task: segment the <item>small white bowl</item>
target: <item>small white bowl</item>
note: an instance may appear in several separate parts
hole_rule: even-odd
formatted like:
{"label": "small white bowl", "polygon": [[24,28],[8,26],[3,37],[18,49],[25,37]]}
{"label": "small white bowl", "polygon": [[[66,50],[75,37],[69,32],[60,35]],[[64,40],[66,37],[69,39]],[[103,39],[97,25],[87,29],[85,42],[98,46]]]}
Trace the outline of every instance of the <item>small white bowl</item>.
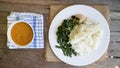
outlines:
{"label": "small white bowl", "polygon": [[[11,24],[8,28],[7,33],[7,37],[11,44],[12,43],[15,47],[22,48],[26,48],[33,42],[34,38],[34,31],[32,26],[25,21],[15,21],[15,22]],[[23,22],[27,24],[32,28],[33,33],[33,37],[31,41],[32,42],[30,42],[26,45],[23,46],[18,44],[14,42],[11,36],[11,33],[12,27],[16,24],[20,22]],[[21,26],[21,28],[22,28],[22,27]]]}

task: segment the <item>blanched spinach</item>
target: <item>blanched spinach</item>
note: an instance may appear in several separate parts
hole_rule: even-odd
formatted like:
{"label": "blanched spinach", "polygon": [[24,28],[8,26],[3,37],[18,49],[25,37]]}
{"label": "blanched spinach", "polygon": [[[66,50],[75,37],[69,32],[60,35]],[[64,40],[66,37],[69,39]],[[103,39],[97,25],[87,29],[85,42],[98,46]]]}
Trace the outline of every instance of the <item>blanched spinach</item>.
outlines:
{"label": "blanched spinach", "polygon": [[62,22],[61,26],[58,27],[58,31],[56,32],[57,38],[57,42],[60,44],[55,46],[58,47],[56,48],[62,49],[64,55],[67,56],[72,57],[72,54],[76,56],[77,54],[74,49],[73,49],[71,44],[69,42],[69,35],[72,30],[74,27],[74,26],[78,24],[79,20],[80,19],[74,16],[70,16],[72,17],[70,19],[66,19]]}

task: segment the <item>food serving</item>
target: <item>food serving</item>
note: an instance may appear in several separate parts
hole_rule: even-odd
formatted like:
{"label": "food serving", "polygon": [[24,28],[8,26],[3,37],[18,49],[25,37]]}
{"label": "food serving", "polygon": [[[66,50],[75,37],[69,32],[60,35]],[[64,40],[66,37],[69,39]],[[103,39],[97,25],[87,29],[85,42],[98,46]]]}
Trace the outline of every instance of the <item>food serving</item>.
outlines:
{"label": "food serving", "polygon": [[[51,49],[57,58],[66,63],[71,65],[78,66],[82,66],[90,64],[96,61],[101,58],[104,54],[108,47],[109,42],[110,38],[110,32],[108,24],[106,20],[102,14],[98,11],[90,6],[84,5],[73,5],[68,7],[67,7],[60,11],[53,19],[50,26],[49,33],[49,41]],[[68,21],[72,19],[72,16],[76,21],[77,19],[78,23],[73,26],[72,30],[67,31],[68,27],[66,27],[63,29],[61,29],[65,31],[60,34],[58,27],[59,28],[61,25],[61,28],[66,19]],[[58,35],[66,35],[65,32],[70,32],[69,35],[68,35],[64,37],[68,37],[67,41],[67,45],[69,45],[70,46],[66,46],[66,40],[61,40],[62,41],[58,42]],[[62,38],[60,39],[63,39],[63,36],[59,36]],[[65,46],[59,44],[65,44]],[[66,24],[70,24],[72,23],[68,23]],[[79,21],[78,20],[79,18]],[[67,48],[69,49],[66,49]]]}
{"label": "food serving", "polygon": [[64,20],[60,26],[58,27],[58,31],[56,32],[57,38],[57,42],[60,44],[56,46],[58,48],[62,50],[64,55],[67,56],[72,57],[72,55],[78,56],[82,56],[88,54],[89,54],[96,49],[97,45],[99,42],[101,34],[101,30],[99,24],[100,23],[97,23],[93,20],[81,14],[78,14],[74,15],[69,18]]}
{"label": "food serving", "polygon": [[32,43],[34,35],[34,33],[32,27],[27,23],[23,21],[16,21],[18,22],[13,22],[15,23],[11,24],[8,30],[8,34],[7,32],[8,36],[8,38],[13,45],[14,43],[15,47],[16,45],[20,47],[25,47],[29,45],[31,43]]}

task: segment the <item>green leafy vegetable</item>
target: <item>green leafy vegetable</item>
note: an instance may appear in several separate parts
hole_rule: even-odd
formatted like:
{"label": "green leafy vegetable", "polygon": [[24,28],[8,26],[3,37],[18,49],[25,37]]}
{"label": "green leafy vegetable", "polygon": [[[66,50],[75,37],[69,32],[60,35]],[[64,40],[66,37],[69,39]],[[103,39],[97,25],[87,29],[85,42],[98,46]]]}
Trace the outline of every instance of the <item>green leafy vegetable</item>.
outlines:
{"label": "green leafy vegetable", "polygon": [[74,26],[78,24],[79,20],[80,19],[74,16],[70,16],[72,17],[69,19],[65,19],[62,23],[62,25],[58,27],[58,31],[56,32],[57,38],[57,43],[58,41],[59,45],[60,46],[56,45],[56,48],[58,48],[62,50],[64,55],[67,56],[72,57],[72,54],[76,56],[77,54],[74,49],[73,49],[71,44],[69,42],[69,35]]}

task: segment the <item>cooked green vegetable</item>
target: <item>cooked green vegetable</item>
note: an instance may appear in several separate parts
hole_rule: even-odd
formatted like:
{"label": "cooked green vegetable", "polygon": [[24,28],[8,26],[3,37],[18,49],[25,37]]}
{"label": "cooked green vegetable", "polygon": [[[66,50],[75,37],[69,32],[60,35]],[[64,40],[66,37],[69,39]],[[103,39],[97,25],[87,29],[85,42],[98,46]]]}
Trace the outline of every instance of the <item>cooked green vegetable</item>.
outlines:
{"label": "cooked green vegetable", "polygon": [[69,42],[69,35],[74,26],[78,24],[79,20],[80,19],[74,16],[70,16],[72,17],[69,19],[65,19],[62,23],[62,25],[58,27],[58,31],[56,32],[57,36],[57,42],[59,43],[59,47],[57,44],[56,48],[62,49],[64,55],[67,56],[72,57],[72,54],[76,56],[77,54],[72,47],[72,46]]}

